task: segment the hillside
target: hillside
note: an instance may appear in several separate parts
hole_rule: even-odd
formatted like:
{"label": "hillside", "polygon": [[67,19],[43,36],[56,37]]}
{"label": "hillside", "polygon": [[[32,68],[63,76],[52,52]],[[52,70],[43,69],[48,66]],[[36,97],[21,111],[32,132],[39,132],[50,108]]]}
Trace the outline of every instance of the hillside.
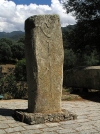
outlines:
{"label": "hillside", "polygon": [[17,40],[21,37],[23,37],[25,33],[21,31],[15,31],[8,33],[4,32],[0,32],[0,38],[9,38],[13,40]]}
{"label": "hillside", "polygon": [[[17,40],[25,35],[25,32],[19,31],[15,31],[8,33],[4,32],[0,32],[0,38],[9,38],[13,40]],[[66,27],[62,27],[62,31],[67,31],[71,30],[76,26],[74,25],[70,25]]]}
{"label": "hillside", "polygon": [[66,27],[62,27],[62,31],[65,32],[69,31],[74,29],[76,25],[69,25]]}

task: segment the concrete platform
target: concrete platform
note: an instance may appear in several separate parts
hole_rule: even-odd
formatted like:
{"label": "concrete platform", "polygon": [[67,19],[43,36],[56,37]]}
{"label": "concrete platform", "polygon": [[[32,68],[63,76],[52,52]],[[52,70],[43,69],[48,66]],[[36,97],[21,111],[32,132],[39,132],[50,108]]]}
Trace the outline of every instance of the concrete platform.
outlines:
{"label": "concrete platform", "polygon": [[34,125],[29,125],[22,122],[17,121],[12,117],[12,113],[13,115],[15,109],[26,109],[27,107],[27,100],[0,100],[0,134],[100,134],[100,103],[98,102],[94,102],[85,100],[81,101],[62,101],[62,109],[67,109],[65,110],[71,111],[78,115],[77,120],[73,120],[56,123],[49,123]]}

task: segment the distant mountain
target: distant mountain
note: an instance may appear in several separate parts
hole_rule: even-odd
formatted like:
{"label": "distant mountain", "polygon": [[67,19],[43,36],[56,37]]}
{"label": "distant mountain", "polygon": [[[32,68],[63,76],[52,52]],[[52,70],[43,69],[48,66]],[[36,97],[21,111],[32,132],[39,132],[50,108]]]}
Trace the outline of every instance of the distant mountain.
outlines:
{"label": "distant mountain", "polygon": [[76,25],[69,25],[65,27],[62,27],[62,31],[64,32],[69,31],[74,29]]}
{"label": "distant mountain", "polygon": [[[0,38],[9,38],[13,40],[17,40],[25,35],[25,32],[19,31],[15,31],[8,33],[4,32],[0,32]],[[62,31],[64,32],[72,30],[75,28],[75,25],[69,25],[66,27],[62,27]]]}
{"label": "distant mountain", "polygon": [[17,40],[25,35],[25,32],[19,31],[14,31],[10,33],[2,32],[0,32],[0,38],[9,38],[13,40]]}

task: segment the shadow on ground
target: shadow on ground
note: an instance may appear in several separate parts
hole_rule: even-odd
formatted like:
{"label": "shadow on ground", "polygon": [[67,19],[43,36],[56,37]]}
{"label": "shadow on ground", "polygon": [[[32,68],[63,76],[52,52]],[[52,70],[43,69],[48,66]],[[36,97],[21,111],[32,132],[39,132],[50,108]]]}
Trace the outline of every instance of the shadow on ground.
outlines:
{"label": "shadow on ground", "polygon": [[0,115],[5,116],[13,116],[14,112],[14,110],[12,109],[8,109],[0,108]]}
{"label": "shadow on ground", "polygon": [[85,91],[84,93],[84,91],[80,93],[78,90],[77,92],[75,91],[71,92],[71,94],[75,94],[78,95],[83,99],[92,101],[96,102],[100,102],[100,91],[92,90],[94,91]]}
{"label": "shadow on ground", "polygon": [[13,117],[14,120],[17,121],[21,121],[22,123],[22,120],[16,118],[15,114],[15,110],[11,109],[8,109],[0,108],[0,116],[4,116],[8,117],[6,116],[10,117],[8,116]]}

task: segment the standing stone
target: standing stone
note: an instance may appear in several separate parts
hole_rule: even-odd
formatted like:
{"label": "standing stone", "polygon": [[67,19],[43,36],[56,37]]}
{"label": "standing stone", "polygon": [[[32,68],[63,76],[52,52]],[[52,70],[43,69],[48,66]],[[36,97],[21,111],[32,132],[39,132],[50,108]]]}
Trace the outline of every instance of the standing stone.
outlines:
{"label": "standing stone", "polygon": [[64,56],[62,38],[62,34],[61,30],[60,21],[58,15],[36,15],[29,18],[25,21],[25,41],[26,61],[27,74],[28,92],[28,112],[33,113],[44,113],[61,112],[61,98],[62,92],[63,72],[63,60]]}

